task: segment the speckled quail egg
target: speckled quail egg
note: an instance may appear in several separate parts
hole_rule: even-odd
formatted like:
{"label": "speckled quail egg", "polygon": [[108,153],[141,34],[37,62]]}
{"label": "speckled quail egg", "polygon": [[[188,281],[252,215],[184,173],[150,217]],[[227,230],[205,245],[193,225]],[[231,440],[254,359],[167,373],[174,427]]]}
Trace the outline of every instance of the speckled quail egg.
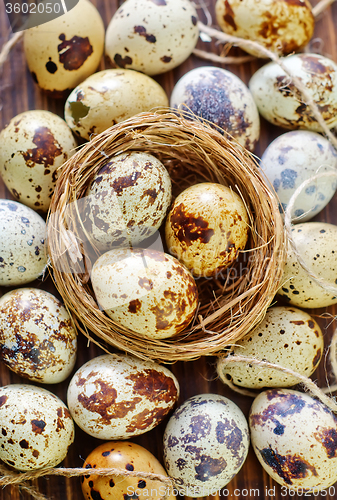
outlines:
{"label": "speckled quail egg", "polygon": [[58,299],[48,292],[34,288],[22,288],[8,292],[0,298],[0,359],[13,371],[26,378],[43,383],[58,383],[64,380],[70,375],[76,361],[77,338],[68,313]]}
{"label": "speckled quail egg", "polygon": [[[261,0],[257,2],[253,0],[217,0],[215,7],[216,20],[220,27],[225,33],[242,38],[258,42],[274,53],[287,54],[294,52],[298,50],[309,42],[313,34],[314,28],[314,17],[312,11],[310,2],[307,0]],[[254,49],[245,49],[247,52],[255,54]]]}
{"label": "speckled quail egg", "polygon": [[33,210],[28,207],[17,202],[2,199],[0,203],[0,286],[16,286],[29,283],[41,276],[46,269],[47,264],[45,254],[44,241],[46,234],[46,224],[42,217]]}
{"label": "speckled quail egg", "polygon": [[272,307],[268,310],[264,319],[257,327],[242,339],[235,342],[228,355],[218,358],[217,365],[217,372],[221,380],[231,379],[236,385],[251,388],[274,387],[288,387],[298,383],[298,379],[275,369],[268,369],[254,365],[247,364],[246,362],[227,364],[226,360],[230,359],[231,355],[249,357],[271,362],[293,370],[300,374],[308,377],[315,371],[322,357],[324,346],[322,331],[317,323],[308,313],[293,307],[279,306]]}
{"label": "speckled quail egg", "polygon": [[[320,279],[335,287],[337,283],[337,226],[332,224],[320,222],[308,222],[295,225],[292,229],[292,237],[298,252],[308,268],[312,272]],[[282,282],[283,284],[277,293],[286,301],[301,308],[315,308],[326,307],[337,303],[337,298],[335,294],[325,289],[311,278],[307,271],[301,266],[294,251],[288,243],[288,249]]]}
{"label": "speckled quail egg", "polygon": [[149,75],[154,75],[168,71],[179,65],[189,57],[198,41],[199,31],[197,25],[197,12],[191,0],[127,0],[115,13],[108,26],[106,33],[105,51],[110,60],[119,67],[137,70]]}
{"label": "speckled quail egg", "polygon": [[231,188],[215,183],[199,183],[191,186],[178,195],[168,215],[165,228],[166,242],[170,252],[175,256],[191,271],[194,276],[205,277],[217,275],[225,268],[235,261],[240,251],[245,248],[248,238],[249,222],[247,212],[244,204],[240,197]]}
{"label": "speckled quail egg", "polygon": [[104,39],[105,33],[103,21],[96,7],[88,0],[79,0],[76,6],[63,15],[55,19],[24,31],[24,48],[27,64],[34,80],[43,90],[54,97],[64,97],[82,81],[97,70],[104,50]]}
{"label": "speckled quail egg", "polygon": [[168,107],[168,98],[162,87],[154,80],[148,76],[136,71],[121,69],[108,69],[94,74],[88,78],[75,88],[68,97],[65,106],[65,120],[74,133],[88,140],[92,134],[98,134],[113,125],[142,112],[149,111],[157,107]]}
{"label": "speckled quail egg", "polygon": [[189,497],[205,497],[212,494],[226,485],[238,472],[242,466],[247,456],[249,444],[249,436],[248,425],[243,413],[237,405],[223,396],[214,394],[201,394],[187,399],[172,415],[166,427],[164,435],[164,465],[169,475],[174,481],[176,487],[180,493]]}
{"label": "speckled quail egg", "polygon": [[27,384],[14,384],[0,387],[0,459],[8,465],[20,470],[25,471],[56,466],[66,457],[68,450],[74,439],[74,424],[68,409],[61,399],[43,388]]}
{"label": "speckled quail egg", "polygon": [[[321,127],[312,113],[311,108],[304,102],[302,96],[283,69],[274,61],[263,66],[254,73],[249,83],[249,87],[259,111],[264,118],[275,125],[288,129],[306,129],[321,132]],[[283,64],[293,76],[301,80],[311,98],[317,105],[328,128],[334,128],[337,123],[337,66],[335,62],[318,54],[302,53],[283,58]]]}
{"label": "speckled quail egg", "polygon": [[[165,500],[174,500],[175,496],[169,486],[159,481],[148,479],[149,478],[110,475],[106,477],[91,475],[88,470],[88,474],[82,477],[82,489],[85,500],[101,499],[102,500],[125,500],[129,499],[146,500],[162,500],[166,494]],[[86,459],[83,465],[85,469],[104,468],[115,468],[123,470],[127,473],[132,471],[158,474],[164,476],[168,475],[158,460],[147,450],[141,446],[132,442],[117,441],[102,444],[93,450]]]}
{"label": "speckled quail egg", "polygon": [[[298,130],[285,133],[276,138],[266,149],[261,158],[260,166],[266,175],[270,184],[275,190],[280,201],[282,211],[286,209],[291,197],[299,186],[313,176],[326,172],[336,171],[337,165],[337,152],[328,140],[319,134],[312,131]],[[303,222],[310,220],[326,206],[333,196],[337,188],[337,184],[332,177],[322,177],[314,181],[303,189],[297,197],[292,214],[292,220]]]}
{"label": "speckled quail egg", "polygon": [[92,269],[91,280],[96,299],[101,308],[115,321],[121,325],[145,337],[153,339],[160,339],[172,337],[188,326],[194,317],[198,304],[198,294],[196,284],[191,274],[177,259],[160,251],[149,249],[137,249],[123,248],[109,251],[99,257]]}
{"label": "speckled quail egg", "polygon": [[306,394],[288,389],[272,389],[259,394],[254,400],[251,408],[249,420],[252,446],[260,463],[269,475],[278,483],[294,492],[298,490],[300,495],[307,490],[317,496],[318,492],[328,487],[337,481],[337,417],[325,405]]}
{"label": "speckled quail egg", "polygon": [[172,408],[179,396],[179,384],[172,372],[165,367],[150,361],[145,361],[135,357],[120,354],[115,356],[107,354],[91,359],[80,368],[71,379],[68,389],[68,407],[75,422],[88,434],[100,439],[127,439],[133,436],[145,433],[158,425]]}
{"label": "speckled quail egg", "polygon": [[171,202],[171,179],[164,165],[154,156],[145,152],[126,152],[118,155],[110,159],[95,175],[86,192],[83,225],[87,228],[87,233],[93,243],[101,250],[107,250],[117,245],[121,246],[136,245],[143,240],[154,235],[161,225]]}
{"label": "speckled quail egg", "polygon": [[48,210],[61,165],[73,154],[76,142],[70,129],[64,120],[49,111],[41,110],[30,110],[15,116],[0,133],[0,174],[8,189],[17,200],[35,210],[46,212]]}
{"label": "speckled quail egg", "polygon": [[226,131],[242,146],[253,151],[258,140],[260,132],[260,123],[259,114],[253,98],[249,90],[242,80],[231,72],[224,69],[207,66],[203,66],[192,70],[184,74],[176,84],[172,92],[170,103],[171,107],[186,110]]}

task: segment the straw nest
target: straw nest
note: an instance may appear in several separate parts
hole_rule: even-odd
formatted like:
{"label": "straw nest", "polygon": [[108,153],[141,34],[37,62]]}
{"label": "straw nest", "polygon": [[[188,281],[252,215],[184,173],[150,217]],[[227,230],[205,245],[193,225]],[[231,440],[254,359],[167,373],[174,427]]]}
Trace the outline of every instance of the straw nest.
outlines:
{"label": "straw nest", "polygon": [[[268,187],[253,156],[239,146],[223,133],[198,120],[192,120],[189,114],[165,109],[150,113],[142,113],[108,129],[88,142],[63,166],[51,204],[48,221],[48,251],[55,284],[67,307],[72,313],[76,327],[90,339],[103,346],[107,344],[140,357],[165,362],[194,359],[204,355],[216,354],[249,332],[264,316],[280,284],[285,256],[285,238],[282,219],[279,213],[277,200]],[[165,340],[153,340],[142,337],[118,324],[108,317],[98,306],[90,282],[90,268],[93,262],[89,262],[88,254],[93,261],[98,253],[88,251],[87,240],[80,222],[80,202],[94,174],[107,162],[109,157],[125,151],[147,151],[162,161],[171,175],[174,196],[190,185],[200,182],[215,182],[231,186],[243,199],[249,214],[251,228],[249,243],[232,267],[218,279],[197,279],[200,302],[199,308],[193,321],[188,328],[176,336]]]}

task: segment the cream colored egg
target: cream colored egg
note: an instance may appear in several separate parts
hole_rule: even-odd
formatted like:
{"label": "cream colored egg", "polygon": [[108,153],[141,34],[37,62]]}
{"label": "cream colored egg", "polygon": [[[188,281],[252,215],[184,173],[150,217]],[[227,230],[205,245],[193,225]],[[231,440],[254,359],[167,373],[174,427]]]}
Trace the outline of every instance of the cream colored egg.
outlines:
{"label": "cream colored egg", "polygon": [[173,89],[170,101],[171,107],[185,110],[197,116],[214,124],[227,132],[237,140],[240,145],[252,151],[255,147],[260,135],[260,121],[258,111],[252,95],[243,81],[231,72],[224,69],[207,66],[203,66],[189,71],[182,76]]}
{"label": "cream colored egg", "polygon": [[156,363],[125,355],[103,355],[90,360],[77,370],[70,382],[67,397],[69,410],[77,425],[88,434],[99,439],[126,439],[149,431],[159,424],[169,412],[179,397],[179,384],[172,372]]}
{"label": "cream colored egg", "polygon": [[248,454],[249,440],[249,433],[248,426],[245,416],[236,404],[223,396],[214,394],[199,394],[188,399],[179,407],[175,410],[166,427],[164,434],[164,464],[169,476],[173,479],[175,486],[181,495],[194,498],[211,496],[229,483],[241,468]]}
{"label": "cream colored egg", "polygon": [[[226,33],[242,38],[258,42],[268,49],[275,53],[284,54],[288,54],[297,51],[309,42],[313,34],[315,21],[313,16],[310,2],[306,0],[261,0],[257,2],[254,0],[217,0],[215,7],[216,20],[222,30]],[[244,49],[248,52],[254,54],[254,49]]]}
{"label": "cream colored egg", "polygon": [[[337,226],[328,223],[318,222],[307,222],[293,226],[291,234],[299,254],[304,261],[309,270],[313,272],[319,279],[323,280],[333,287],[337,287]],[[315,308],[326,307],[337,303],[337,298],[335,294],[325,289],[311,278],[309,273],[301,266],[292,248],[288,244],[288,249],[285,267],[284,266],[283,284],[277,293],[286,301],[301,308]]]}
{"label": "cream colored egg", "polygon": [[64,120],[52,113],[44,110],[30,110],[15,116],[0,133],[0,174],[8,189],[17,200],[35,210],[44,212],[48,210],[58,176],[62,165],[74,152],[76,142],[70,129]]}
{"label": "cream colored egg", "polygon": [[[305,129],[322,132],[321,128],[308,105],[303,102],[303,98],[291,79],[277,63],[272,62],[263,66],[254,73],[248,84],[259,111],[264,118],[275,125],[288,129]],[[282,62],[291,74],[301,80],[308,94],[317,105],[328,128],[336,127],[337,121],[337,66],[335,62],[318,54],[302,53],[287,57]]]}
{"label": "cream colored egg", "polygon": [[121,5],[112,18],[107,29],[105,51],[111,61],[119,67],[137,70],[149,75],[154,75],[168,71],[179,65],[189,57],[198,41],[199,31],[197,25],[197,12],[191,0],[129,0]]}
{"label": "cream colored egg", "polygon": [[164,165],[153,155],[143,152],[128,152],[113,157],[98,171],[87,189],[84,209],[86,216],[83,222],[92,243],[101,250],[107,250],[117,245],[122,246],[135,245],[149,237],[154,235],[161,225],[171,202],[171,179]]}
{"label": "cream colored egg", "polygon": [[144,111],[150,111],[157,107],[168,107],[168,99],[164,90],[157,82],[148,76],[135,71],[122,69],[110,69],[96,73],[88,78],[75,88],[68,98],[65,105],[65,119],[71,129],[78,135],[89,140],[92,134],[98,134],[113,125]]}
{"label": "cream colored egg", "polygon": [[248,239],[249,223],[247,212],[244,204],[240,197],[231,188],[215,183],[199,183],[188,188],[178,195],[168,215],[165,228],[166,242],[170,253],[175,256],[191,271],[194,276],[203,277],[218,275],[236,259],[240,251],[245,248]]}
{"label": "cream colored egg", "polygon": [[74,424],[68,409],[61,399],[43,388],[31,385],[21,384],[14,384],[0,387],[0,459],[8,465],[22,471],[26,471],[49,467],[55,467],[66,457],[68,450],[74,439]]}
{"label": "cream colored egg", "polygon": [[7,200],[0,200],[0,286],[16,286],[29,283],[38,278],[45,272],[47,264],[46,260],[45,251],[46,224],[42,217],[33,210],[26,206],[20,203]]}
{"label": "cream colored egg", "polygon": [[55,19],[24,31],[24,48],[27,64],[34,80],[41,88],[53,97],[64,97],[81,82],[97,70],[104,50],[104,39],[105,33],[103,21],[96,7],[88,0],[79,0],[76,6],[63,15]]}
{"label": "cream colored egg", "polygon": [[265,471],[278,483],[292,491],[292,497],[297,490],[299,495],[303,495],[307,491],[311,495],[317,496],[319,491],[325,490],[337,481],[337,418],[325,405],[306,394],[288,389],[275,389],[263,392],[254,399],[250,412],[249,421],[252,445],[258,459]]}
{"label": "cream colored egg", "polygon": [[58,299],[48,292],[34,288],[20,288],[7,293],[0,298],[0,360],[16,373],[28,379],[42,383],[58,383],[66,379],[70,374],[75,364],[77,347],[77,340],[76,333],[72,325],[71,319],[65,308]]}
{"label": "cream colored egg", "polygon": [[173,257],[157,250],[121,248],[109,251],[99,257],[92,268],[91,280],[98,304],[114,321],[142,336],[154,339],[161,339],[171,337],[178,333],[188,326],[194,317],[198,304],[198,296],[196,284],[189,271]]}
{"label": "cream colored egg", "polygon": [[308,313],[293,307],[279,306],[268,309],[264,320],[252,331],[242,339],[236,342],[228,355],[218,358],[217,365],[217,372],[221,380],[231,379],[236,385],[251,388],[274,387],[288,387],[298,383],[298,379],[281,371],[274,369],[260,367],[256,365],[251,365],[246,362],[227,364],[226,360],[230,359],[231,355],[253,358],[274,363],[308,377],[315,371],[322,357],[324,347],[323,334],[318,324]]}

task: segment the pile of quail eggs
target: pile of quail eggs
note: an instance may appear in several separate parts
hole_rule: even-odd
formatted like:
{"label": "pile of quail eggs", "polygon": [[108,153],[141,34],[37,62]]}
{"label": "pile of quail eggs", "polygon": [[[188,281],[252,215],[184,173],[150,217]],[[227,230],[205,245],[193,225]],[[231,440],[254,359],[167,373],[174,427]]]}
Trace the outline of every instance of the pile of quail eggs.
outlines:
{"label": "pile of quail eggs", "polygon": [[[168,106],[189,111],[195,120],[201,118],[253,153],[260,136],[260,117],[287,130],[270,143],[261,156],[260,168],[279,201],[282,214],[302,183],[308,181],[293,203],[292,234],[297,250],[313,272],[333,287],[337,282],[337,225],[310,221],[330,202],[337,188],[335,179],[317,175],[337,171],[337,153],[286,72],[275,62],[264,64],[253,75],[248,86],[232,72],[213,65],[201,66],[185,73],[175,84],[170,98],[154,77],[178,67],[191,56],[199,37],[198,12],[190,0],[125,0],[114,14],[105,31],[101,16],[89,0],[82,0],[65,15],[24,32],[24,49],[29,71],[39,88],[50,96],[65,99],[64,120],[48,110],[31,110],[15,115],[0,133],[0,176],[14,200],[0,200],[0,285],[8,290],[0,299],[0,358],[3,364],[28,382],[0,386],[0,459],[15,470],[26,471],[55,466],[62,462],[74,440],[76,426],[91,437],[104,441],[84,460],[86,469],[111,467],[171,476],[174,488],[167,492],[156,479],[101,477],[89,473],[81,478],[84,499],[145,499],[153,490],[152,499],[177,496],[202,497],[223,489],[239,471],[247,457],[250,440],[260,464],[277,483],[293,490],[324,490],[337,481],[337,417],[319,401],[292,388],[298,381],[293,375],[243,362],[229,363],[232,355],[259,358],[310,378],[324,355],[323,333],[317,321],[304,309],[323,308],[337,303],[336,293],[322,288],[300,265],[293,247],[289,247],[283,282],[278,295],[282,305],[271,306],[262,322],[216,360],[217,377],[243,388],[262,390],[253,401],[248,421],[236,403],[219,394],[198,394],[180,403],[180,382],[166,366],[119,353],[97,356],[76,369],[77,335],[70,316],[58,298],[42,288],[49,264],[45,249],[47,211],[63,164],[74,154],[78,143],[87,141],[113,125],[139,113]],[[190,325],[198,311],[198,278],[217,278],[219,271],[231,265],[248,246],[250,224],[245,205],[234,187],[207,182],[190,186],[173,199],[171,180],[165,167],[154,154],[133,151],[110,158],[89,182],[79,219],[89,242],[100,254],[90,270],[91,285],[99,306],[117,323],[143,337],[161,340],[173,337]],[[337,63],[316,53],[295,53],[308,44],[314,32],[314,18],[309,1],[215,0],[215,21],[225,33],[259,42],[280,55],[293,54],[283,59],[284,66],[303,83],[330,130],[337,125]],[[163,465],[148,450],[128,440],[149,431],[166,420],[163,442]],[[67,404],[39,384],[55,384],[68,380]],[[157,237],[161,229],[169,252],[165,253],[147,242]],[[110,69],[97,71],[104,51]]]}

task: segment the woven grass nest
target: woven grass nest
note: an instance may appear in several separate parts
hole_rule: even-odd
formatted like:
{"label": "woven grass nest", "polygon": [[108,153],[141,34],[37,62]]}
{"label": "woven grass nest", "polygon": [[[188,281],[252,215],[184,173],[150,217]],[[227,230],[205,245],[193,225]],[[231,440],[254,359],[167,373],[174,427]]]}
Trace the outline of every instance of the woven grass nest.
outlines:
{"label": "woven grass nest", "polygon": [[[142,113],[111,127],[88,142],[64,164],[52,199],[48,221],[48,250],[54,282],[66,305],[72,314],[76,328],[91,340],[103,346],[107,345],[145,359],[167,362],[192,360],[204,355],[215,355],[250,331],[256,324],[262,320],[280,285],[285,257],[285,238],[283,223],[275,196],[270,190],[253,156],[235,143],[230,137],[198,119],[191,120],[190,114],[168,109],[161,109],[154,112]],[[200,182],[215,182],[231,186],[243,199],[249,215],[251,227],[248,245],[225,275],[218,279],[197,279],[200,304],[193,322],[179,334],[166,340],[153,340],[142,337],[118,324],[108,317],[98,306],[90,282],[90,268],[87,264],[86,242],[79,224],[72,223],[79,219],[70,215],[78,213],[80,201],[95,173],[107,162],[109,157],[128,151],[146,151],[157,157],[165,166],[171,176],[174,196],[190,185]]]}

